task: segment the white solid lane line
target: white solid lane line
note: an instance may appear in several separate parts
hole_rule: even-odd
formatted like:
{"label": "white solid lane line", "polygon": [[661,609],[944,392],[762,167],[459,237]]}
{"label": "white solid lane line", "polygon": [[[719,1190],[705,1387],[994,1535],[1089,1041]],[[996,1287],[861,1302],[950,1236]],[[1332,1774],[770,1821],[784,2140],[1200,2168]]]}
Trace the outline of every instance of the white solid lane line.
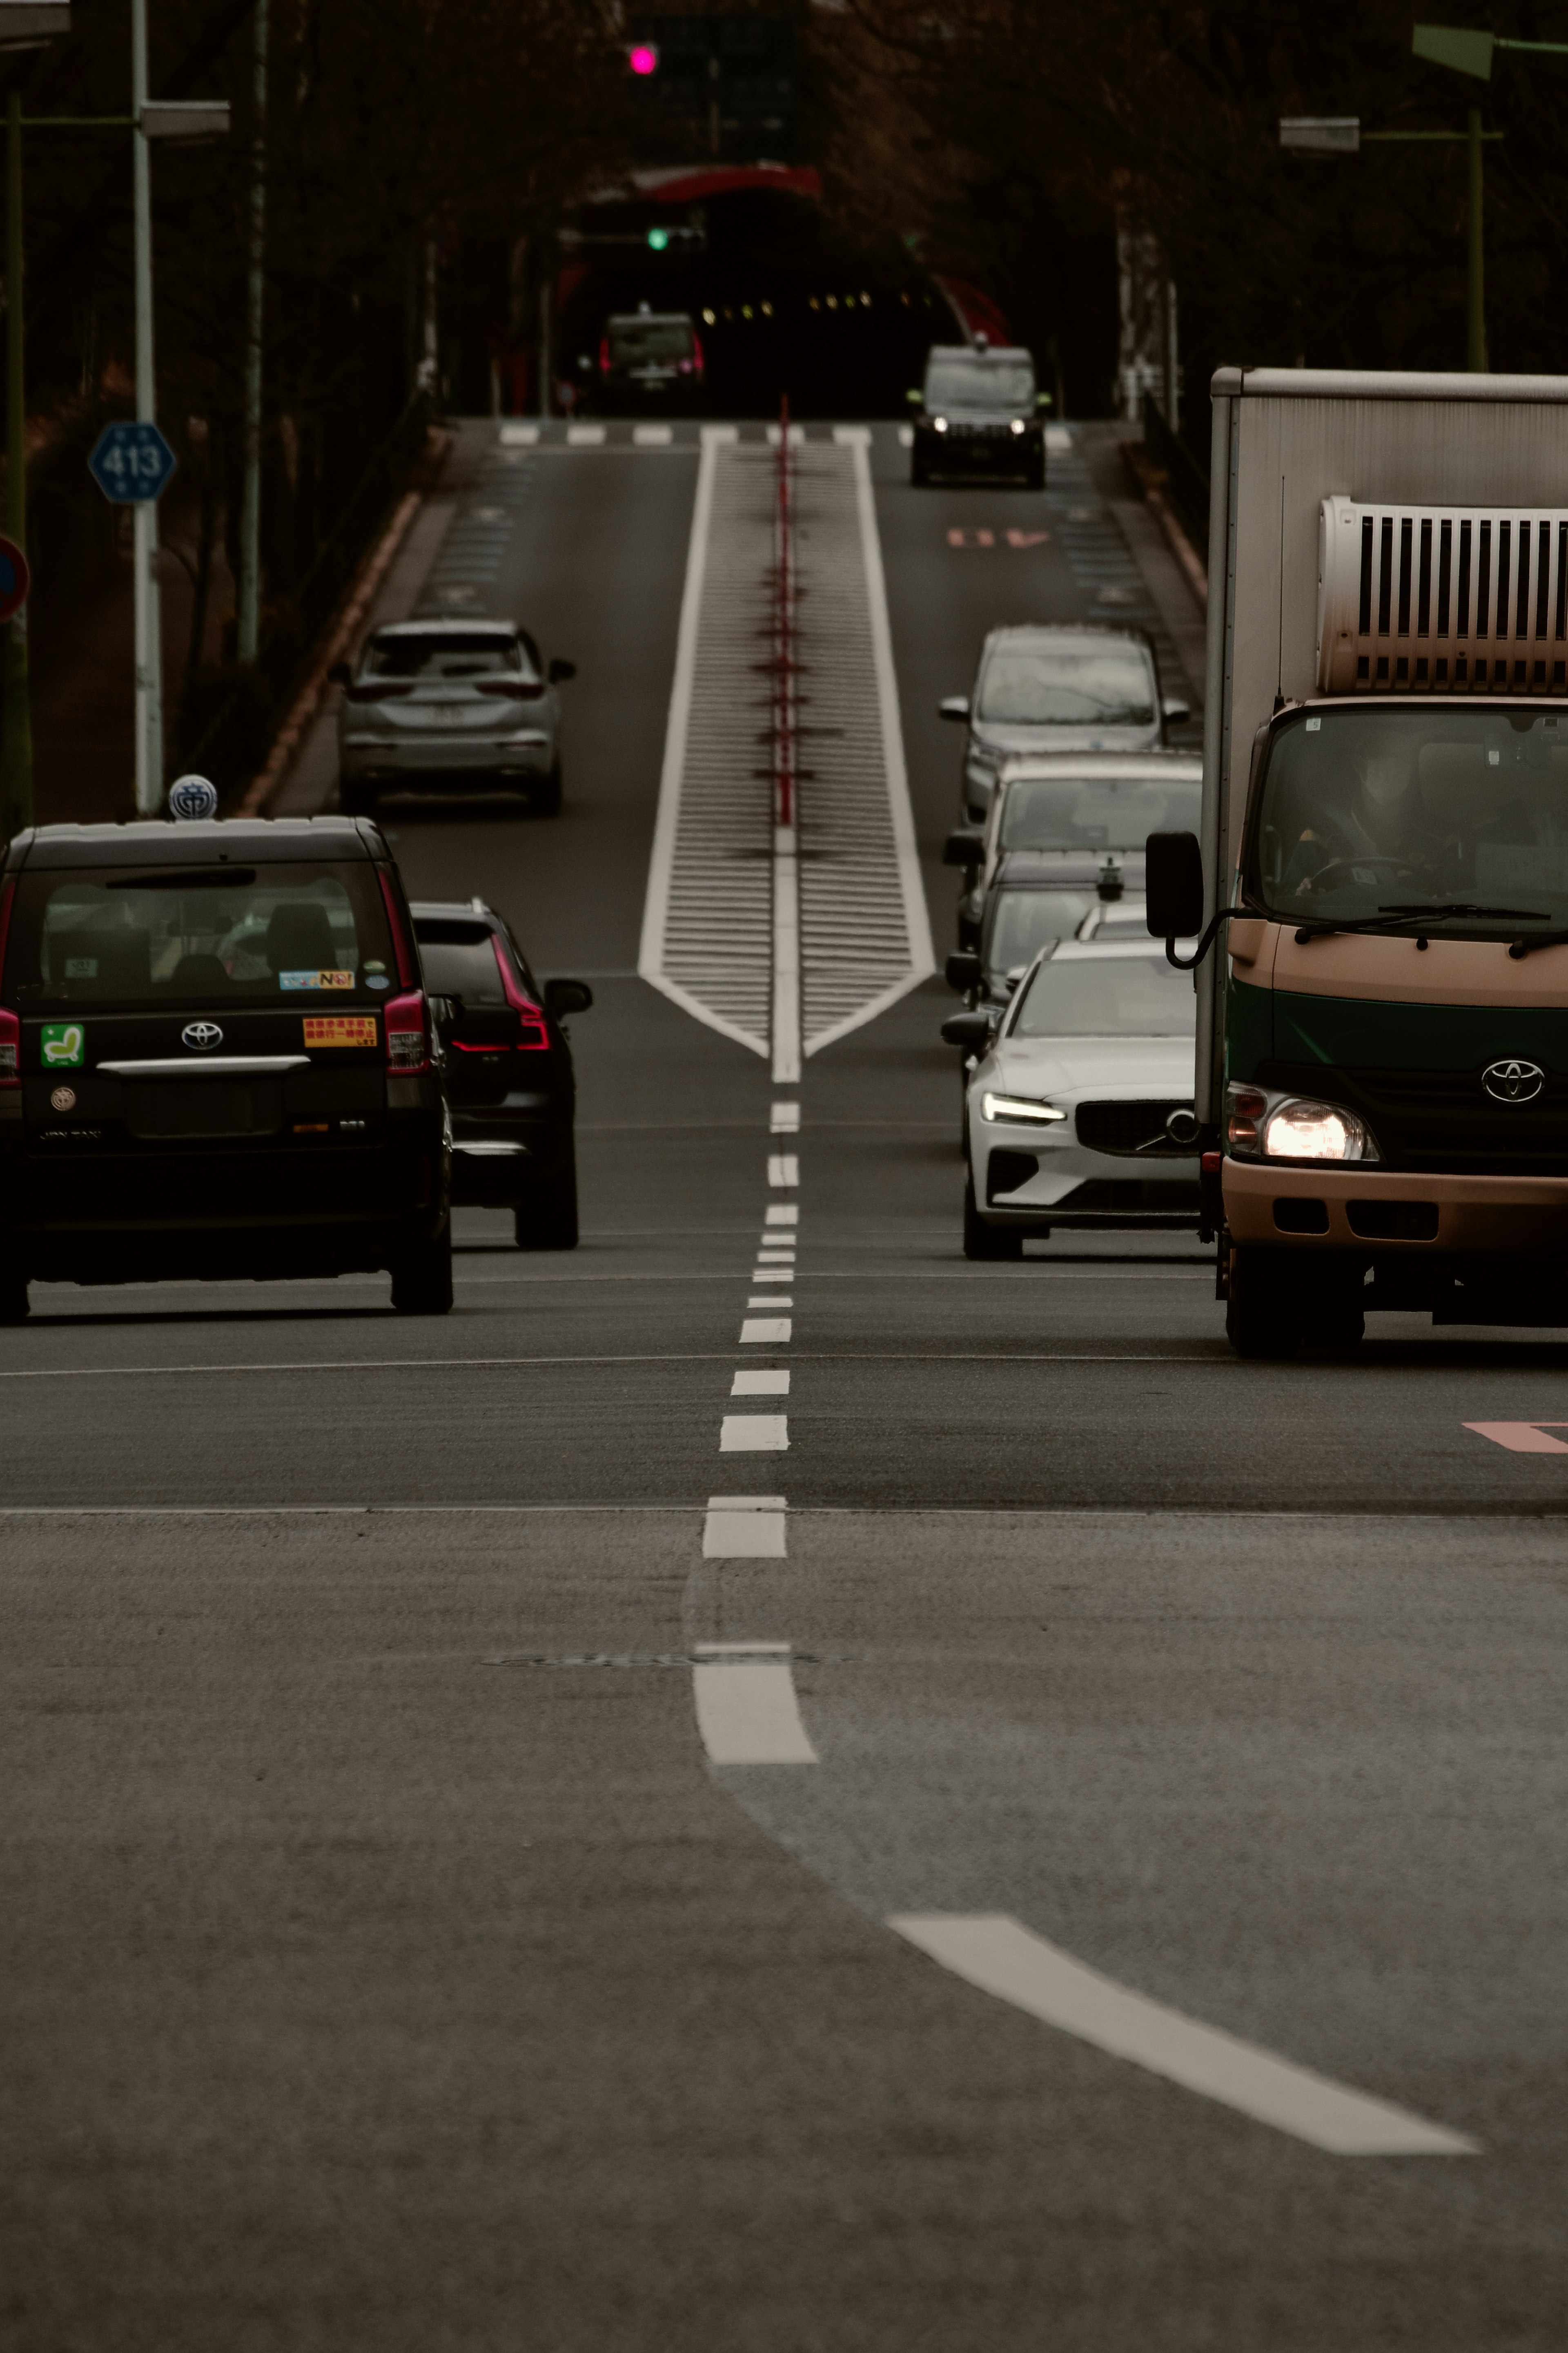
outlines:
{"label": "white solid lane line", "polygon": [[799,1183],[799,1166],[797,1155],[770,1155],[767,1164],[768,1182],[771,1187],[790,1188],[797,1187]]}
{"label": "white solid lane line", "polygon": [[791,1376],[789,1370],[737,1370],[733,1376],[731,1396],[783,1396],[789,1394]]}
{"label": "white solid lane line", "polygon": [[801,1124],[801,1106],[797,1101],[774,1101],[771,1107],[770,1131],[776,1134],[799,1133]]}
{"label": "white solid lane line", "polygon": [[784,1497],[710,1496],[705,1516],[702,1549],[704,1558],[785,1558],[786,1504]]}
{"label": "white solid lane line", "polygon": [[799,1208],[797,1204],[771,1204],[765,1208],[764,1222],[767,1227],[797,1227],[799,1219]]}
{"label": "white solid lane line", "polygon": [[699,1643],[693,1651],[693,1694],[698,1727],[710,1762],[720,1766],[816,1764],[819,1760],[802,1723],[793,1681],[788,1643]]}
{"label": "white solid lane line", "polygon": [[727,1414],[722,1418],[720,1444],[721,1452],[782,1451],[788,1450],[787,1417],[782,1414]]}
{"label": "white solid lane line", "polygon": [[1479,2154],[1479,2144],[1380,2099],[1360,2093],[1124,1988],[1062,1951],[1006,1915],[893,1915],[888,1926],[965,1981],[1120,2059],[1125,2060],[1332,2154],[1349,2156]]}
{"label": "white solid lane line", "polygon": [[791,1318],[747,1317],[743,1319],[740,1334],[740,1344],[744,1345],[787,1345],[791,1339],[792,1323]]}

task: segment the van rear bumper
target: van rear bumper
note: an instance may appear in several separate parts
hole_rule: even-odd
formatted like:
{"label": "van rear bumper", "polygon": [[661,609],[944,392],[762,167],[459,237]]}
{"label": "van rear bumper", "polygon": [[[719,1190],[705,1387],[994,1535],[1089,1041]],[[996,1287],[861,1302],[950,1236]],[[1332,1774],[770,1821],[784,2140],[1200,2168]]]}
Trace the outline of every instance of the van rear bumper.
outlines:
{"label": "van rear bumper", "polygon": [[1222,1173],[1226,1220],[1236,1243],[1306,1250],[1506,1255],[1568,1253],[1568,1173],[1560,1178],[1432,1175],[1356,1166],[1289,1167],[1239,1161],[1226,1156]]}

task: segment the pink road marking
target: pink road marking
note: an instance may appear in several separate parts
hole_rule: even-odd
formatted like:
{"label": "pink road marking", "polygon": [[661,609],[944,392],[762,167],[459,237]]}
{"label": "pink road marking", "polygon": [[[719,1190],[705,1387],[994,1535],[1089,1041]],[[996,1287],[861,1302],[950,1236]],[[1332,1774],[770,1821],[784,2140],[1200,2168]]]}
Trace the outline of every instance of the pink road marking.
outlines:
{"label": "pink road marking", "polygon": [[1568,1422],[1468,1422],[1462,1426],[1510,1451],[1524,1453],[1568,1453],[1568,1443],[1545,1434],[1549,1430],[1568,1428]]}
{"label": "pink road marking", "polygon": [[952,547],[963,548],[965,543],[965,533],[962,528],[950,527],[946,534],[948,544]]}
{"label": "pink road marking", "polygon": [[1026,549],[1041,543],[1048,540],[1049,534],[1046,530],[1027,532],[1016,528],[1009,528],[1005,534],[1008,545],[1015,549]]}

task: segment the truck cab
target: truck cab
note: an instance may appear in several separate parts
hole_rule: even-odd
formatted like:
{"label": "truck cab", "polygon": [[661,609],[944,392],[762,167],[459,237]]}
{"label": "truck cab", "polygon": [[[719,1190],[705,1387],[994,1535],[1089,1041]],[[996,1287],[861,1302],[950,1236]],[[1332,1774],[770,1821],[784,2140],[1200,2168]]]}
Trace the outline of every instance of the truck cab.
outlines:
{"label": "truck cab", "polygon": [[1149,928],[1170,942],[1208,916],[1199,956],[1199,1113],[1204,1124],[1205,1201],[1232,1344],[1244,1357],[1356,1346],[1370,1312],[1428,1313],[1437,1324],[1568,1326],[1568,511],[1547,503],[1568,438],[1568,381],[1459,377],[1374,377],[1226,370],[1215,380],[1218,547],[1229,550],[1228,584],[1212,601],[1203,838],[1152,836],[1148,848]]}

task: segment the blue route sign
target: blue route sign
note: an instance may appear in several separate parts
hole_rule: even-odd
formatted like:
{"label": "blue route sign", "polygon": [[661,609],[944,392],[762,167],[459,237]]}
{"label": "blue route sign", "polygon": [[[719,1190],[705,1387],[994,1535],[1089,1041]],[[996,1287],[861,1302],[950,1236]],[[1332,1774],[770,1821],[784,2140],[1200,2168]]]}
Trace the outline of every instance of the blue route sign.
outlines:
{"label": "blue route sign", "polygon": [[138,503],[157,501],[174,474],[177,461],[173,449],[155,423],[121,420],[106,427],[87,461],[95,480],[107,498],[115,503]]}

